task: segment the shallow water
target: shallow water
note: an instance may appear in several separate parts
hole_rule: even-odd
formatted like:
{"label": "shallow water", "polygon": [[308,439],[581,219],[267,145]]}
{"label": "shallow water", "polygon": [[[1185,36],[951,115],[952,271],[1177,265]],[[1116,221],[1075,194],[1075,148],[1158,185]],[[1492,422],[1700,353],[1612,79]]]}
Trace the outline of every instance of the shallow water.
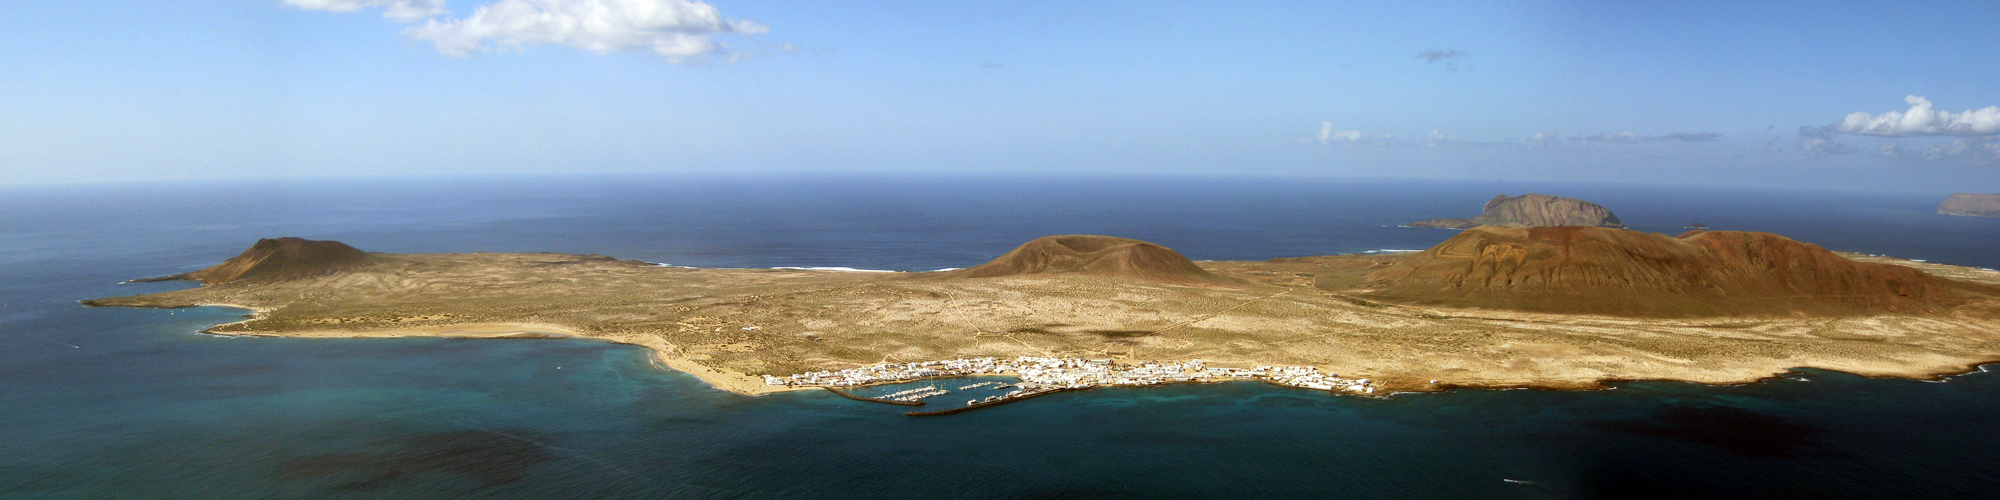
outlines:
{"label": "shallow water", "polygon": [[[243,313],[223,308],[175,310],[86,309],[75,300],[187,286],[173,283],[118,284],[121,280],[186,271],[226,259],[262,236],[334,238],[377,252],[564,251],[708,267],[841,266],[868,269],[925,270],[978,263],[1032,237],[1060,233],[1105,233],[1157,241],[1198,259],[1252,259],[1430,246],[1453,232],[1393,226],[1421,218],[1470,215],[1495,192],[1524,193],[1520,186],[1467,183],[1345,182],[1288,179],[956,178],[898,179],[662,177],[584,180],[515,179],[64,187],[0,193],[0,387],[0,498],[1059,498],[1084,497],[1609,498],[1735,494],[1897,498],[1980,497],[1999,485],[2000,379],[1980,372],[1937,383],[1812,372],[1730,388],[1641,381],[1606,391],[1464,391],[1367,399],[1247,383],[1076,391],[936,419],[902,417],[906,407],[862,403],[815,391],[740,398],[655,366],[641,348],[575,340],[324,339],[228,338],[195,333]],[[1936,216],[1937,195],[1743,191],[1578,184],[1536,189],[1604,202],[1637,229],[1674,233],[1685,223],[1776,232],[1831,248],[2000,268],[2000,220]]]}

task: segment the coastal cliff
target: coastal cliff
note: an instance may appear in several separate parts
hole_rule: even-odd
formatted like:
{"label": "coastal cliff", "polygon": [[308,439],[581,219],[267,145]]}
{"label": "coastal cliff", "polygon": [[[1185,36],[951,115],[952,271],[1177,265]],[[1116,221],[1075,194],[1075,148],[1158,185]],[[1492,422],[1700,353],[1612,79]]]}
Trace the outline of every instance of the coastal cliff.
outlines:
{"label": "coastal cliff", "polygon": [[1467,229],[1483,225],[1515,227],[1587,226],[1621,228],[1625,226],[1611,211],[1600,205],[1582,200],[1531,193],[1526,195],[1510,197],[1504,194],[1498,195],[1484,205],[1482,214],[1469,219],[1455,218],[1436,218],[1406,224],[1412,227]]}
{"label": "coastal cliff", "polygon": [[2000,194],[1978,193],[1957,193],[1952,195],[1939,206],[1937,213],[1947,215],[1983,217],[2000,217]]}

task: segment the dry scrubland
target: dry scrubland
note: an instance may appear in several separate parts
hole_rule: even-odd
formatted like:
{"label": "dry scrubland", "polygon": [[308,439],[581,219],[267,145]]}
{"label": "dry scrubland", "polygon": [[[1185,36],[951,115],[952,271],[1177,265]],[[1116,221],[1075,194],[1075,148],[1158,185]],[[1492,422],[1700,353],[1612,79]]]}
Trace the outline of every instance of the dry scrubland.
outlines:
{"label": "dry scrubland", "polygon": [[[1750,317],[1644,318],[1393,304],[1369,297],[1369,274],[1419,254],[1350,255],[1276,259],[1265,262],[1198,262],[1211,279],[1168,281],[1085,273],[1026,274],[968,277],[963,273],[897,273],[673,268],[598,256],[473,253],[469,254],[370,254],[362,261],[283,279],[224,281],[189,290],[86,301],[95,306],[173,307],[231,305],[256,311],[245,321],[214,327],[214,333],[293,336],[581,336],[650,347],[667,363],[730,390],[751,394],[768,390],[756,376],[849,367],[880,362],[1019,355],[1156,360],[1203,359],[1220,366],[1310,365],[1345,376],[1374,378],[1390,390],[1430,390],[1449,386],[1591,388],[1614,380],[1663,379],[1713,383],[1749,382],[1800,366],[1879,376],[1923,377],[1956,372],[2000,357],[2000,323],[1989,299],[1934,314],[1825,317]],[[2000,283],[1998,272],[1846,254],[1858,260],[1910,266],[1939,277],[1990,284]],[[1099,267],[1158,257],[1147,246],[1112,246],[1122,254]]]}

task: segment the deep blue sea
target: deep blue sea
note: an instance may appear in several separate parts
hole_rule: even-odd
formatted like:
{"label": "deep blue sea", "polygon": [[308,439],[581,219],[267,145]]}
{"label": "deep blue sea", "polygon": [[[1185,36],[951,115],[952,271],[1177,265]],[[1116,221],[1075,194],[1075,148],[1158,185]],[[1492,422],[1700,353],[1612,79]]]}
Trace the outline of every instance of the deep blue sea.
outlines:
{"label": "deep blue sea", "polygon": [[1685,224],[1773,232],[1836,249],[2000,269],[2000,220],[1935,215],[1944,193],[1881,193],[1638,186],[1205,177],[807,176],[750,175],[289,181],[0,188],[0,498],[578,498],[2000,498],[2000,375],[1975,372],[1938,383],[1808,371],[1738,387],[1638,381],[1603,391],[1473,390],[1367,399],[1248,383],[1071,392],[942,418],[907,418],[903,408],[854,402],[816,391],[743,398],[653,365],[642,348],[575,340],[297,339],[216,337],[196,332],[244,313],[222,308],[151,310],[83,308],[77,300],[185,287],[176,283],[118,284],[123,280],[189,271],[227,259],[263,236],[333,239],[384,252],[543,251],[590,253],[701,267],[840,266],[901,271],[970,266],[1037,236],[1070,233],[1110,234],[1159,242],[1196,259],[1253,259],[1428,247],[1455,233],[1394,226],[1429,217],[1470,217],[1495,193],[1540,192],[1600,201],[1636,229],[1677,234]]}

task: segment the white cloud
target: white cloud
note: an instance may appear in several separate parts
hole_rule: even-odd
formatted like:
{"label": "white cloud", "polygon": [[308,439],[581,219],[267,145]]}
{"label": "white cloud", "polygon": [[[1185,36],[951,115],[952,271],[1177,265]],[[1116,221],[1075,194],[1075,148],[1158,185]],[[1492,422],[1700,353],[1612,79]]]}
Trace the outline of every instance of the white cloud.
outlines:
{"label": "white cloud", "polygon": [[366,8],[382,8],[384,18],[404,22],[409,22],[442,15],[447,12],[443,0],[282,0],[282,4],[300,9],[336,12],[354,12]]}
{"label": "white cloud", "polygon": [[710,4],[688,0],[503,0],[477,8],[466,18],[440,22],[434,19],[406,31],[411,37],[432,41],[439,52],[452,57],[464,57],[476,52],[519,49],[527,45],[549,43],[600,53],[637,49],[650,50],[667,61],[679,63],[723,51],[710,37],[722,33],[764,33],[768,28],[752,22],[726,19]]}
{"label": "white cloud", "polygon": [[1911,108],[1903,112],[1891,111],[1877,115],[1861,112],[1850,113],[1842,120],[1828,127],[1828,131],[1857,134],[1898,137],[1913,136],[1984,136],[2000,134],[2000,106],[1990,106],[1986,108],[1955,113],[1935,110],[1931,102],[1922,97],[1911,95],[1904,98]]}
{"label": "white cloud", "polygon": [[[700,0],[498,0],[474,8],[469,16],[450,20],[443,0],[281,0],[286,5],[309,10],[353,12],[366,8],[382,8],[386,17],[403,23],[424,20],[424,24],[405,28],[405,35],[432,42],[436,50],[447,56],[465,57],[478,52],[520,50],[530,45],[553,44],[600,53],[629,50],[648,50],[669,62],[678,63],[705,60],[711,56],[727,62],[755,57],[727,53],[725,46],[711,39],[715,34],[762,34],[769,28],[750,21],[724,18],[714,7]],[[786,43],[780,50],[793,51],[797,48]]]}
{"label": "white cloud", "polygon": [[1325,145],[1341,144],[1350,145],[1378,145],[1391,144],[1395,142],[1392,135],[1384,133],[1367,133],[1356,130],[1344,130],[1336,129],[1332,122],[1322,122],[1320,129],[1316,137],[1318,143]]}

